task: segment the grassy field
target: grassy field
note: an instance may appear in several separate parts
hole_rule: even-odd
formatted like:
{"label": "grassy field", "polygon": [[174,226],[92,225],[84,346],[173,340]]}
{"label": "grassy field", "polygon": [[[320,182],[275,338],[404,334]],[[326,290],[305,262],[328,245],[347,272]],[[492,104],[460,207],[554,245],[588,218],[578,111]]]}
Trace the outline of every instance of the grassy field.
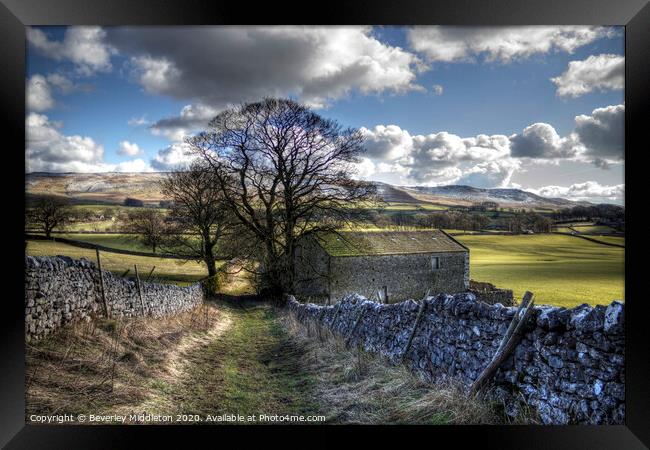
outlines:
{"label": "grassy field", "polygon": [[554,235],[493,236],[459,236],[455,238],[470,248],[470,270],[472,279],[492,283],[498,287],[512,289],[516,298],[520,300],[525,290],[534,292],[537,304],[551,304],[559,306],[572,307],[583,303],[594,304],[608,304],[615,299],[624,300],[624,249],[606,246],[570,236]]}
{"label": "grassy field", "polygon": [[590,226],[574,226],[573,228],[577,231],[582,234],[590,234],[611,233],[616,232],[616,230],[608,226],[596,225],[592,225]]}
{"label": "grassy field", "polygon": [[625,238],[623,237],[611,236],[598,236],[594,238],[599,241],[621,245],[625,246]]}
{"label": "grassy field", "polygon": [[[153,277],[158,281],[182,284],[196,281],[207,276],[207,270],[204,264],[193,261],[185,261],[170,259],[137,256],[105,252],[101,252],[103,268],[119,275],[130,269],[129,275],[134,275],[134,264],[138,264],[138,269],[143,278],[155,266]],[[95,251],[91,249],[84,249],[57,242],[45,241],[28,241],[26,254],[36,256],[50,256],[63,255],[77,259],[84,257],[92,261],[96,261]]]}
{"label": "grassy field", "polygon": [[153,248],[143,245],[137,235],[129,234],[84,234],[66,233],[58,235],[54,237],[59,237],[86,242],[112,248],[134,251],[145,252],[151,253]]}

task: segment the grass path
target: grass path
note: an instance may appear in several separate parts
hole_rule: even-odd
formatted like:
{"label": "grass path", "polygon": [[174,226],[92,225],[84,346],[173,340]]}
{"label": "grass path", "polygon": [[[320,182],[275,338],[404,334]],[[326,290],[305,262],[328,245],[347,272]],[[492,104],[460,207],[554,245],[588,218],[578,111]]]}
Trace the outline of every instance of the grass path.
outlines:
{"label": "grass path", "polygon": [[314,375],[303,370],[301,363],[302,350],[295,345],[276,317],[276,312],[271,306],[250,304],[241,308],[220,303],[217,308],[224,314],[217,331],[181,343],[173,358],[168,359],[173,366],[167,371],[173,376],[166,380],[157,379],[152,382],[150,394],[147,400],[139,404],[120,408],[120,412],[146,412],[154,414],[196,414],[204,417],[226,415],[258,416],[262,414],[276,415],[314,415],[319,409],[313,398]]}

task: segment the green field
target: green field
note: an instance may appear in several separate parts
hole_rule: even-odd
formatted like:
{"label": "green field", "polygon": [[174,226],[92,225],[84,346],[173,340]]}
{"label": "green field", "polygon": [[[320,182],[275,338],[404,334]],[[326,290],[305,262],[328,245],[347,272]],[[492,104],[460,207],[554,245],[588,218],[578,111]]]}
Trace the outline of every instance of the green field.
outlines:
{"label": "green field", "polygon": [[85,234],[81,233],[77,234],[73,233],[67,233],[58,235],[54,237],[59,237],[86,242],[112,248],[125,250],[152,253],[152,248],[144,245],[142,243],[138,236],[133,234]]}
{"label": "green field", "polygon": [[572,307],[583,303],[594,304],[608,304],[615,299],[624,300],[624,249],[602,245],[578,238],[569,236],[547,234],[542,235],[492,236],[456,236],[457,240],[470,248],[470,270],[472,279],[492,283],[501,288],[512,289],[516,298],[520,299],[526,290],[533,292],[537,304],[551,304],[559,306]]}
{"label": "green field", "polygon": [[[182,284],[199,280],[207,276],[207,270],[204,264],[193,261],[186,261],[171,259],[138,256],[105,252],[101,252],[102,267],[107,270],[119,275],[130,269],[128,276],[134,275],[134,264],[137,264],[141,277],[145,278],[154,266],[156,267],[153,276],[158,281]],[[96,262],[95,250],[75,247],[64,243],[45,241],[28,241],[26,253],[33,256],[49,256],[64,255],[76,259],[83,257]]]}
{"label": "green field", "polygon": [[611,233],[616,232],[616,230],[608,226],[598,225],[593,225],[589,226],[575,226],[572,228],[582,234],[590,234]]}
{"label": "green field", "polygon": [[602,241],[603,242],[616,244],[625,246],[625,238],[623,237],[611,236],[598,236],[594,238],[598,241]]}

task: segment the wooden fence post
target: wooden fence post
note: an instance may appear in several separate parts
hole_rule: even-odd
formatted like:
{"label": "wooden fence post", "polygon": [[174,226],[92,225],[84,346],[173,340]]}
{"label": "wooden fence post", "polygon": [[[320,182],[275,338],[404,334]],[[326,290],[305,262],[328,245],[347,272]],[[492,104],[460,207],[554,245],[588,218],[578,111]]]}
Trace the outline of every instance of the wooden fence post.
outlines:
{"label": "wooden fence post", "polygon": [[142,293],[137,265],[138,264],[134,264],[136,279],[138,294],[140,299],[143,317],[147,316],[146,315],[145,305],[144,305]]}
{"label": "wooden fence post", "polygon": [[415,322],[406,345],[402,352],[401,361],[403,362],[415,336],[418,327],[422,317],[423,317],[423,313],[426,307],[426,300],[429,294],[429,290],[428,289],[423,299],[417,314]]}
{"label": "wooden fence post", "polygon": [[510,353],[514,349],[521,338],[523,327],[526,323],[533,309],[534,302],[532,298],[533,294],[527,290],[511,322],[509,327],[491,361],[472,384],[470,388],[470,395],[476,394],[485,383],[493,374]]}
{"label": "wooden fence post", "polygon": [[383,286],[383,290],[384,294],[383,303],[386,304],[389,302],[388,299],[388,291],[387,286]]}
{"label": "wooden fence post", "polygon": [[99,251],[96,247],[96,255],[97,261],[100,280],[100,284],[102,300],[105,316],[109,319],[109,312],[106,300],[105,291],[104,281]]}
{"label": "wooden fence post", "polygon": [[156,267],[157,266],[153,266],[153,267],[149,273],[145,281],[146,282],[148,282],[150,279]]}
{"label": "wooden fence post", "polygon": [[365,308],[361,308],[361,310],[346,340],[347,345],[351,340],[353,335],[359,325],[364,314],[366,309]]}

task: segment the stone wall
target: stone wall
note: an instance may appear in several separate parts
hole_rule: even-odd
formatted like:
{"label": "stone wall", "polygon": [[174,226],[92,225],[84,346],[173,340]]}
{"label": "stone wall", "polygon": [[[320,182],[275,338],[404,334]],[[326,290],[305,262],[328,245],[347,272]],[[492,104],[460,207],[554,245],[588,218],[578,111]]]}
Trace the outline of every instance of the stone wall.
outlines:
{"label": "stone wall", "polygon": [[[625,415],[624,362],[624,305],[618,301],[606,306],[591,307],[585,304],[572,309],[536,305],[529,320],[523,337],[514,351],[500,367],[491,381],[491,394],[503,402],[508,415],[517,417],[523,405],[533,406],[543,424],[623,424]],[[426,380],[436,380],[452,377],[469,386],[490,362],[516,310],[499,304],[489,305],[479,301],[470,293],[451,295],[442,294],[426,299],[424,313],[411,346],[405,356],[404,363]],[[300,303],[290,296],[287,307],[300,319],[315,321],[350,340],[351,344],[382,355],[394,362],[399,361],[412,329],[420,304],[411,300],[395,304],[378,304],[355,294],[347,296],[338,305],[326,306]],[[354,327],[362,312],[358,326]]]}
{"label": "stone wall", "polygon": [[513,291],[508,289],[500,289],[490,283],[484,282],[478,282],[470,279],[468,292],[473,293],[479,301],[481,301],[491,305],[494,304],[499,303],[505,306],[510,306],[514,305]]}
{"label": "stone wall", "polygon": [[[92,315],[104,315],[98,271],[94,263],[83,258],[79,260],[61,256],[53,257],[35,257],[27,256],[25,263],[25,332],[27,341],[43,337],[69,323],[81,320],[89,320]],[[205,297],[201,284],[182,287],[170,284],[141,283],[144,312],[135,281],[116,276],[107,271],[103,271],[106,299],[110,316],[115,318],[140,316],[144,315],[158,317],[190,310],[202,302]]]}

